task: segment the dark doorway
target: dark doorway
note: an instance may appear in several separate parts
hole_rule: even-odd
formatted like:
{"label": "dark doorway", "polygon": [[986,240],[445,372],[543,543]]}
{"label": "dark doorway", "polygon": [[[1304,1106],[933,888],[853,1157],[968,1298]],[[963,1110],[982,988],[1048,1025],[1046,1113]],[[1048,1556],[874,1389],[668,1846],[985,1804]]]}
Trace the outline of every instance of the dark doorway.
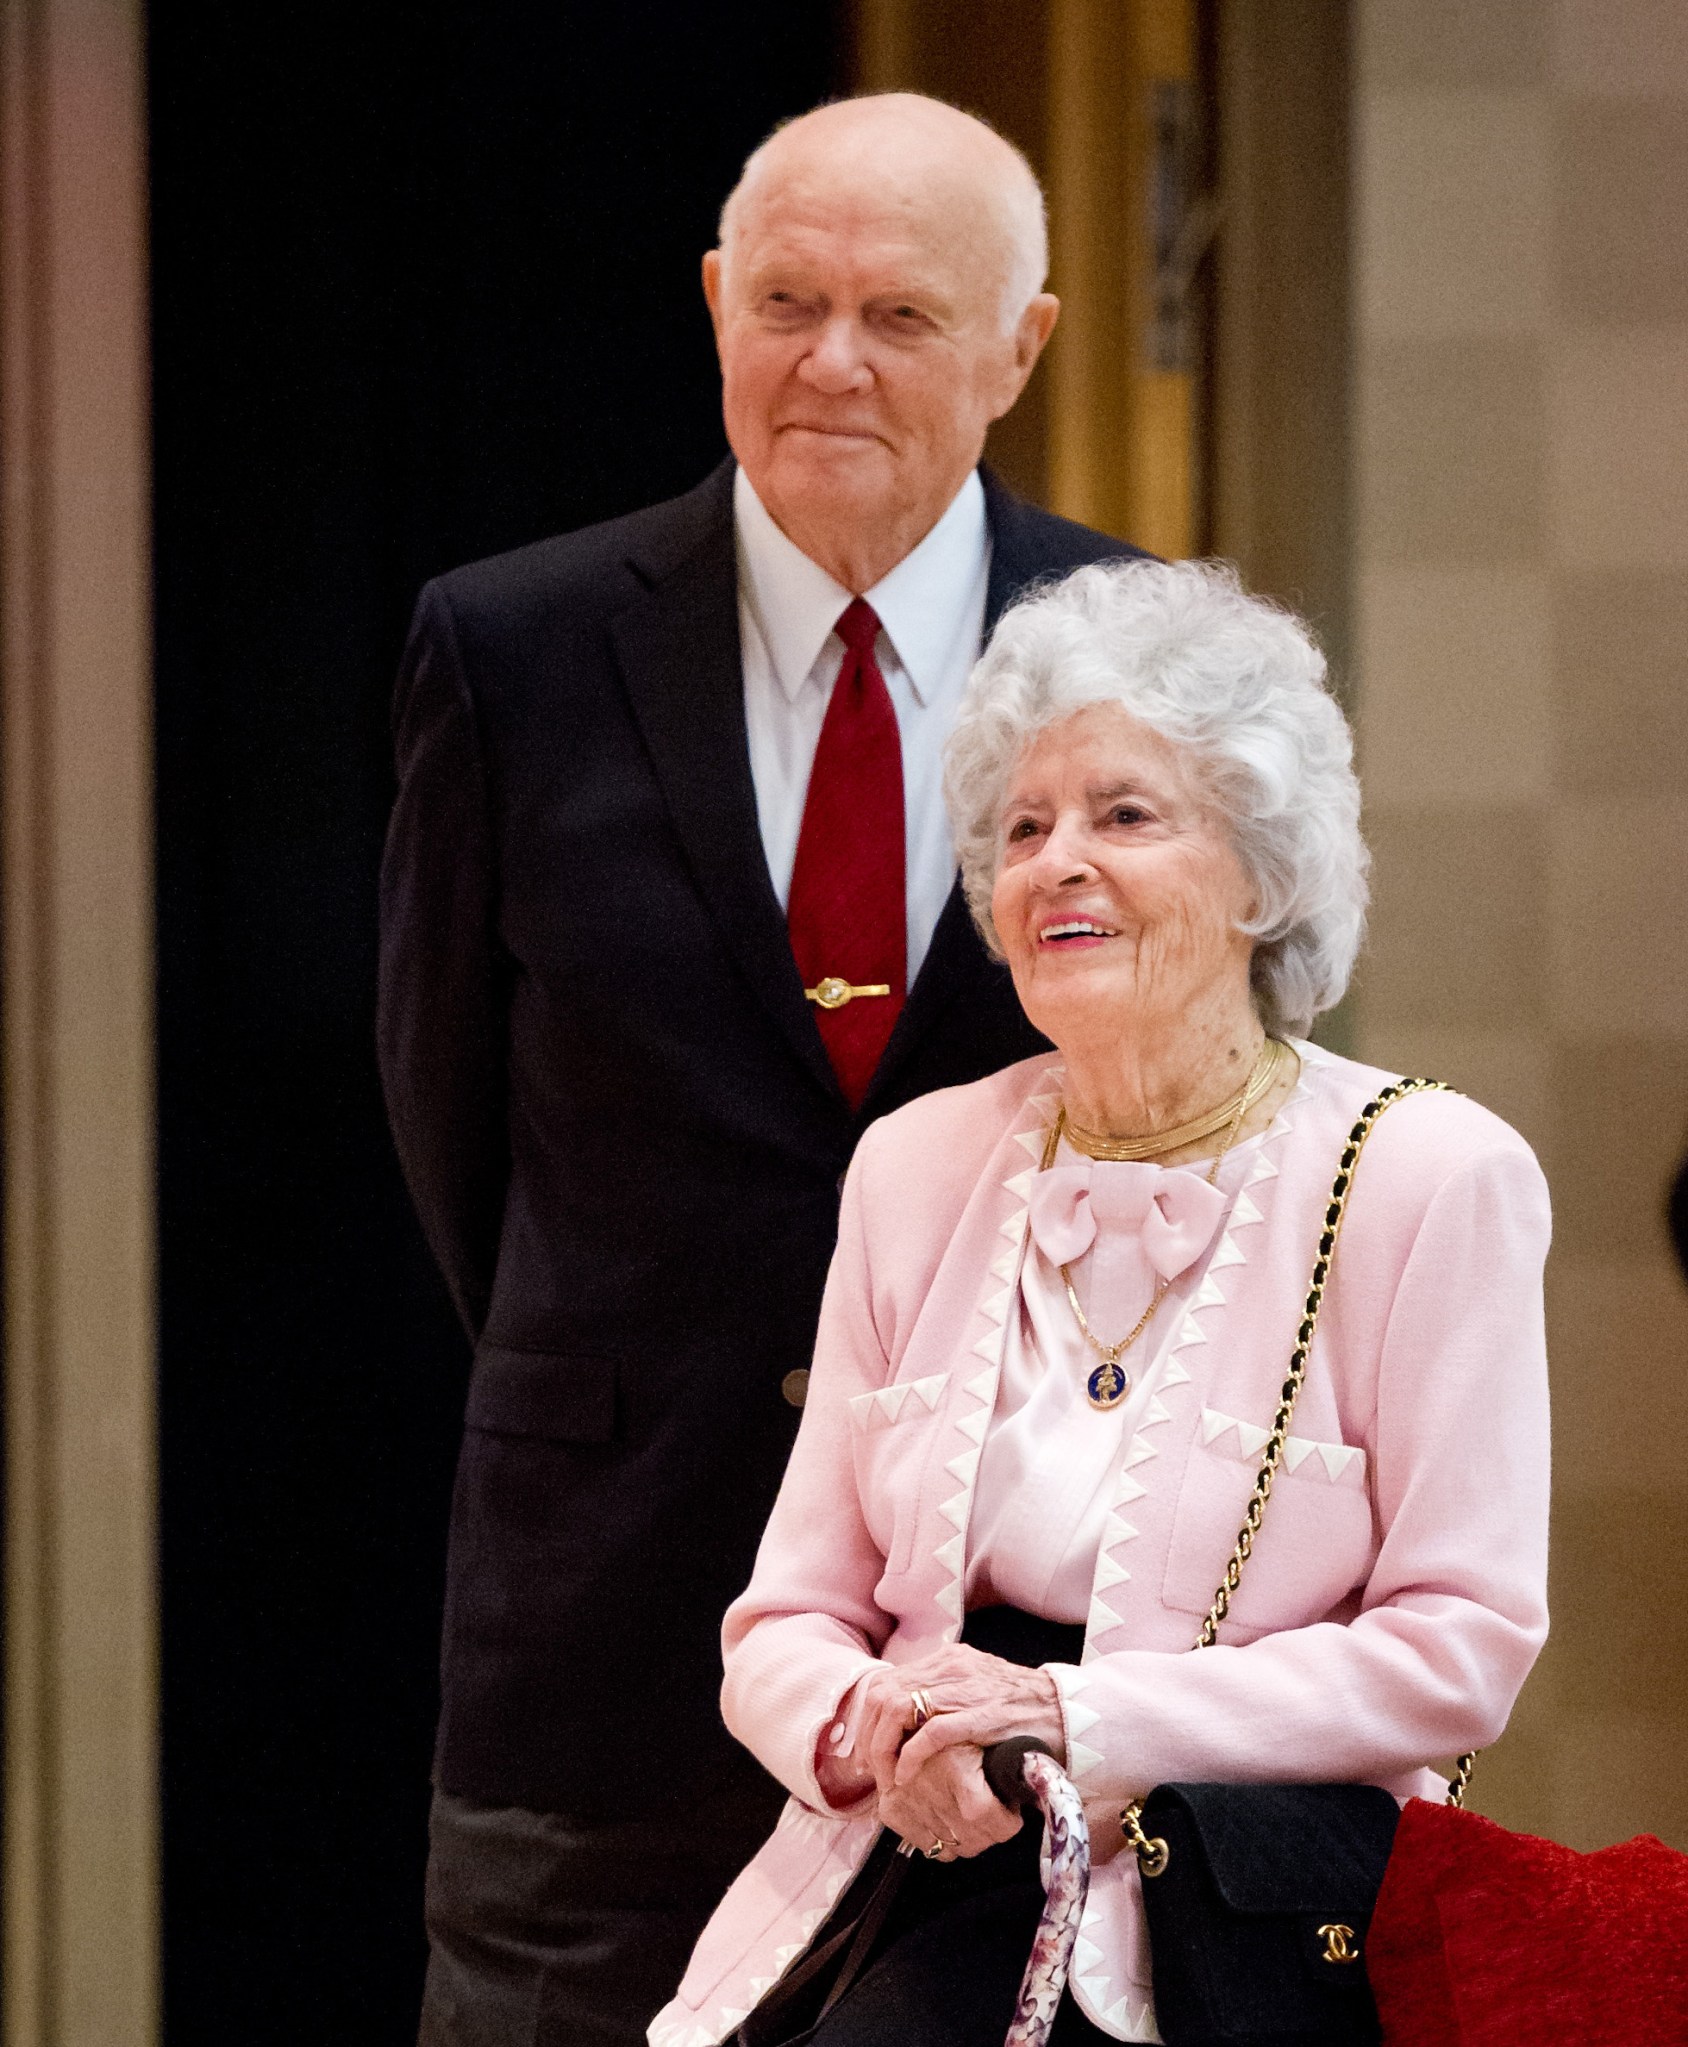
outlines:
{"label": "dark doorway", "polygon": [[842,59],[834,9],[782,0],[691,0],[685,5],[437,0],[262,10],[169,6],[151,10],[150,70],[156,393],[166,2025],[171,2047],[396,2047],[413,2040],[422,1965],[420,1901],[444,1528],[468,1358],[410,1217],[386,1138],[373,1063],[374,877],[388,797],[386,697],[417,585],[442,568],[688,488],[722,453],[711,345],[696,270],[737,163],[776,120],[838,89]]}

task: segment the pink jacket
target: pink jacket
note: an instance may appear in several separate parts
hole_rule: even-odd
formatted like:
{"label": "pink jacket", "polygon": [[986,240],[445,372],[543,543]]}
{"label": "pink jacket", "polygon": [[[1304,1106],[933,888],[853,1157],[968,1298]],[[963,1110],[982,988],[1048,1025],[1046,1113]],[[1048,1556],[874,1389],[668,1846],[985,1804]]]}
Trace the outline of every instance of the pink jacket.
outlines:
{"label": "pink jacket", "polygon": [[[1550,1227],[1545,1182],[1527,1145],[1493,1115],[1458,1095],[1415,1096],[1390,1109],[1365,1147],[1287,1457],[1219,1647],[1188,1653],[1233,1544],[1290,1351],[1333,1171],[1349,1124],[1389,1075],[1304,1045],[1302,1082],[1267,1137],[1211,1253],[1180,1280],[1165,1308],[1182,1316],[1161,1385],[1120,1463],[1114,1509],[1098,1556],[1082,1664],[1058,1667],[1072,1776],[1086,1799],[1098,1856],[1072,1986],[1092,2022],[1121,2040],[1156,2040],[1137,1872],[1117,1827],[1120,1806],[1163,1780],[1362,1780],[1437,1795],[1422,1765],[1495,1740],[1544,1639],[1549,1443],[1541,1278]],[[863,1859],[878,1829],[870,1813],[829,1811],[812,1773],[817,1741],[846,1689],[878,1658],[903,1664],[957,1635],[972,1489],[1026,1236],[1027,1191],[1058,1096],[1060,1069],[1052,1055],[914,1102],[869,1129],[851,1167],[802,1424],[750,1585],[725,1618],[727,1724],[794,1794],[771,1838],[732,1886],[699,1941],[678,1994],[649,2030],[654,2047],[699,2047],[721,2040],[805,1946]]]}

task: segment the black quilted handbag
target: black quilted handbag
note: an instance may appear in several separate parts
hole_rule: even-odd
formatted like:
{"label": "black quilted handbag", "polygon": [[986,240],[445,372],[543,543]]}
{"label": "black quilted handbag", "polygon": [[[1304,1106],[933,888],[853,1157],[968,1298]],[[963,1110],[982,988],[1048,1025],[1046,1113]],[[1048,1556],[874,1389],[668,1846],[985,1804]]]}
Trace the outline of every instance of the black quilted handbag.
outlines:
{"label": "black quilted handbag", "polygon": [[1250,2047],[1327,2047],[1380,2040],[1377,2018],[1362,1959],[1367,1930],[1400,1814],[1395,1798],[1377,1787],[1351,1784],[1246,1786],[1190,1783],[1158,1786],[1141,1808],[1143,1832],[1164,1845],[1164,1872],[1143,1886],[1152,1950],[1155,2010],[1162,2037],[1179,2047],[1248,2042]]}

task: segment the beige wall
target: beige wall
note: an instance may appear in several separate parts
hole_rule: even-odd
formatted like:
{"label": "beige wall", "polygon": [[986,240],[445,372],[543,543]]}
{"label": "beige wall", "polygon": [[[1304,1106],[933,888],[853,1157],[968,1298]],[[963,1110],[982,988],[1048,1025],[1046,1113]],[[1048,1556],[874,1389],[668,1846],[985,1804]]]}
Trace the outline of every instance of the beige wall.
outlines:
{"label": "beige wall", "polygon": [[1661,1200],[1688,1121],[1688,7],[1669,0],[1358,0],[1353,55],[1355,384],[1353,601],[1360,742],[1376,871],[1376,919],[1355,1007],[1361,1056],[1454,1081],[1519,1125],[1547,1164],[1557,1212],[1549,1291],[1556,1453],[1552,1640],[1505,1740],[1479,1767],[1477,1804],[1507,1822],[1590,1847],[1645,1829],[1688,1849],[1688,1498],[1676,1452],[1688,1436],[1688,1294],[1668,1259]]}
{"label": "beige wall", "polygon": [[134,0],[6,0],[0,14],[0,871],[3,887],[5,1462],[4,2047],[147,2047],[158,2035],[154,1569],[151,826],[144,84],[141,11]]}

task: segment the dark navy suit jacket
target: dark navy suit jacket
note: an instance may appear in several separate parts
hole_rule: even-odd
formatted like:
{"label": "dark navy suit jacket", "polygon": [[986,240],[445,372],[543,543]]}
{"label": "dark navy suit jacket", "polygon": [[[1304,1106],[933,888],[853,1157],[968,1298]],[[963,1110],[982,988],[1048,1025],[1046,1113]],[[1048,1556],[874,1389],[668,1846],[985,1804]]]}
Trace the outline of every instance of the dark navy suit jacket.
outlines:
{"label": "dark navy suit jacket", "polygon": [[[456,1795],[594,1820],[657,1807],[673,1779],[637,1759],[682,1754],[700,1779],[736,1767],[717,1709],[720,1613],[745,1583],[796,1427],[781,1381],[808,1360],[835,1230],[838,1183],[865,1122],[926,1090],[974,1079],[1039,1049],[1003,968],[989,961],[954,890],[860,1114],[837,1089],[792,957],[760,838],[744,720],[730,461],[686,497],[450,573],[423,590],[394,701],[399,788],[383,866],[379,1050],[391,1122],[409,1188],[476,1351],[451,1523],[436,1782]],[[992,553],[987,622],[1028,583],[1131,549],[1022,502],[986,474]]]}

